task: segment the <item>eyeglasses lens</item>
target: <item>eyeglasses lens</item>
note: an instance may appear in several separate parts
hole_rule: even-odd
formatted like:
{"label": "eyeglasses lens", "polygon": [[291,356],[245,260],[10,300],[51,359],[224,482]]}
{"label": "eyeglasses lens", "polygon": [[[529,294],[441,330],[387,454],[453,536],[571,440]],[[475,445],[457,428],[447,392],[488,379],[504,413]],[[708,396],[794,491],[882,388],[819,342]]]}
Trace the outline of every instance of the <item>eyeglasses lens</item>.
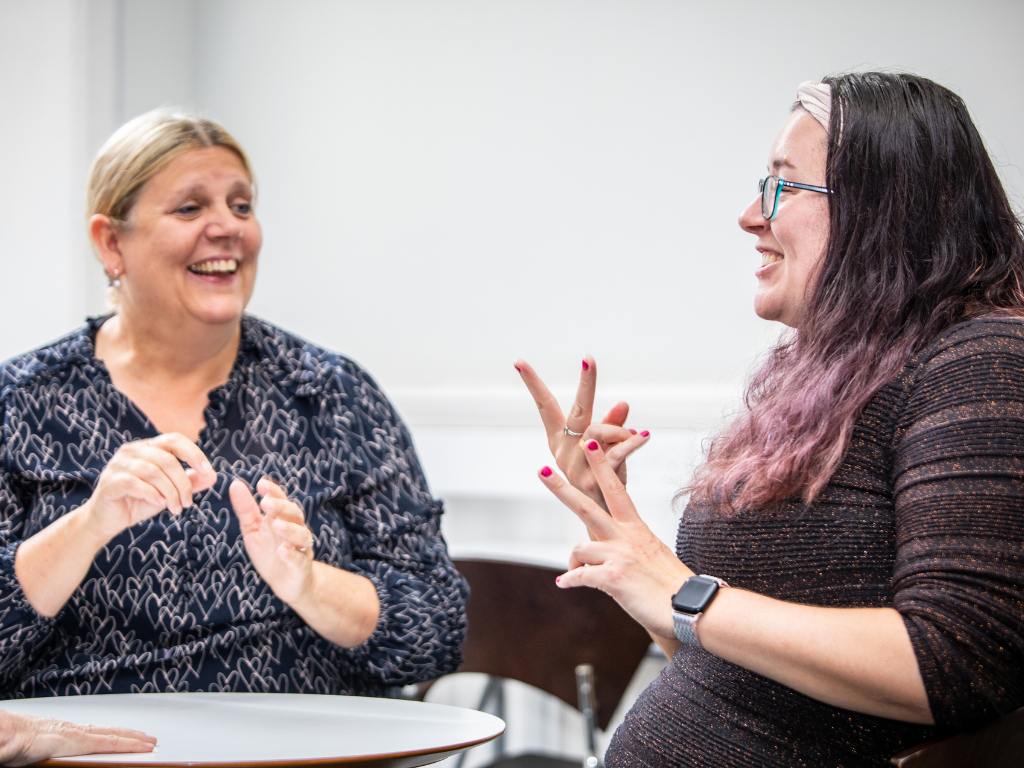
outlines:
{"label": "eyeglasses lens", "polygon": [[769,220],[774,216],[778,187],[778,178],[774,176],[769,176],[761,182],[762,192],[762,213],[764,218]]}

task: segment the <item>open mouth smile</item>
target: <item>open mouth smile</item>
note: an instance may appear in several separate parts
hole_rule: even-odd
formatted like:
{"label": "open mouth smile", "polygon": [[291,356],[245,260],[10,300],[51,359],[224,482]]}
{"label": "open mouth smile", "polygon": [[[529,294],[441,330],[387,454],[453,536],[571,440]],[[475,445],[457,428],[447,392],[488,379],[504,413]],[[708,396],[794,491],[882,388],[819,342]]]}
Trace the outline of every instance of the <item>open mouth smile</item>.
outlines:
{"label": "open mouth smile", "polygon": [[194,274],[209,276],[226,276],[233,275],[237,270],[240,262],[236,259],[230,258],[228,259],[221,259],[204,261],[196,264],[189,265],[187,269]]}
{"label": "open mouth smile", "polygon": [[764,267],[777,262],[781,261],[785,258],[780,254],[768,251],[762,252],[762,267]]}

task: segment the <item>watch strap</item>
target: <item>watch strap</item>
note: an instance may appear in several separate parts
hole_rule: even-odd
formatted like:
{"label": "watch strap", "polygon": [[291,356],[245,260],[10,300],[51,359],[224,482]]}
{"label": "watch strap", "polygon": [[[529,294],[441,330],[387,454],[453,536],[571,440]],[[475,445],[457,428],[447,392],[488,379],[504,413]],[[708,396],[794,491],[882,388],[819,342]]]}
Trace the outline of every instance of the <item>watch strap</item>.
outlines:
{"label": "watch strap", "polygon": [[[704,614],[701,612],[690,614],[673,610],[673,618],[675,635],[682,643],[702,647],[697,637],[696,630],[697,621]],[[718,584],[719,588],[730,586],[722,579],[704,574],[699,577],[712,580]]]}

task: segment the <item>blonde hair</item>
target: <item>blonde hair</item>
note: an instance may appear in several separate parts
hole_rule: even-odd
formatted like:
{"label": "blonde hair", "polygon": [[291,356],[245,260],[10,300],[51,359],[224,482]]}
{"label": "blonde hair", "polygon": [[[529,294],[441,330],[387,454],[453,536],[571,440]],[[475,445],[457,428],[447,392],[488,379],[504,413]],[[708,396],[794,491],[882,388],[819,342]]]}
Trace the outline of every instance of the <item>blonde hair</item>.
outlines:
{"label": "blonde hair", "polygon": [[180,109],[160,108],[134,118],[116,130],[100,149],[91,167],[87,187],[87,221],[97,214],[108,216],[116,227],[127,230],[130,226],[130,214],[143,185],[176,158],[190,151],[220,146],[229,149],[238,156],[251,182],[254,178],[248,158],[238,142],[220,125],[214,121]]}

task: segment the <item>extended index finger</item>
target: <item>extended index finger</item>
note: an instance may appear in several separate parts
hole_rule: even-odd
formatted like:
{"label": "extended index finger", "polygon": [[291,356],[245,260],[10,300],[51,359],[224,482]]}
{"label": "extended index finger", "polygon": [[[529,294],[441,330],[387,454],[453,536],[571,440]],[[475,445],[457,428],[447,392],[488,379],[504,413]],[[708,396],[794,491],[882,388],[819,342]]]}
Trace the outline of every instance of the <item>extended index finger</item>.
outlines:
{"label": "extended index finger", "polygon": [[550,439],[558,436],[565,426],[566,421],[556,399],[541,379],[527,362],[517,359],[514,363],[537,406],[546,431]]}
{"label": "extended index finger", "polygon": [[606,503],[609,512],[614,519],[621,522],[631,521],[639,517],[624,485],[619,478],[610,463],[606,454],[596,440],[580,440],[580,447],[586,455],[587,460],[593,471]]}

